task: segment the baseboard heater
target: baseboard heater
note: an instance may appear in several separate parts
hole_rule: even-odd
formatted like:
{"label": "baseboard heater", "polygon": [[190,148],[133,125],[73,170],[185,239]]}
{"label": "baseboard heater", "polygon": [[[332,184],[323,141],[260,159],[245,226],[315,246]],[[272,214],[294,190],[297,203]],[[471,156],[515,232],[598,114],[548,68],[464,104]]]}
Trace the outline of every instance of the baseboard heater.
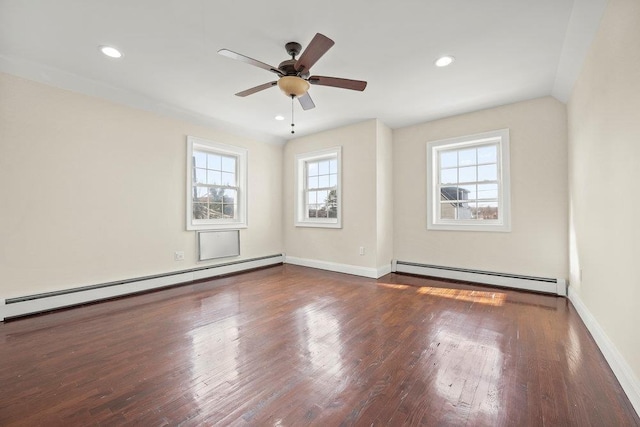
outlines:
{"label": "baseboard heater", "polygon": [[548,293],[563,296],[567,296],[567,284],[565,279],[547,278],[477,270],[432,265],[401,261],[393,261],[392,270],[396,272],[444,278],[492,285]]}
{"label": "baseboard heater", "polygon": [[240,260],[208,266],[176,271],[168,273],[135,278],[62,290],[0,300],[0,321],[7,319],[107,299],[119,296],[142,292],[213,277],[220,276],[283,263],[284,259],[284,254],[276,254],[262,257]]}

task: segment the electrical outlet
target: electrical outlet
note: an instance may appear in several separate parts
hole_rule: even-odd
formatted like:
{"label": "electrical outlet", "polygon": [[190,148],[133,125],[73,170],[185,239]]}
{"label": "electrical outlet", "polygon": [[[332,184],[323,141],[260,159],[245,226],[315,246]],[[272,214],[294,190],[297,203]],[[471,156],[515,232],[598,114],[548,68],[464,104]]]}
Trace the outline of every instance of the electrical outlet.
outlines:
{"label": "electrical outlet", "polygon": [[174,252],[174,261],[184,261],[184,252],[182,251],[178,251]]}
{"label": "electrical outlet", "polygon": [[359,249],[359,255],[361,256],[365,255],[365,248],[364,246],[360,246]]}

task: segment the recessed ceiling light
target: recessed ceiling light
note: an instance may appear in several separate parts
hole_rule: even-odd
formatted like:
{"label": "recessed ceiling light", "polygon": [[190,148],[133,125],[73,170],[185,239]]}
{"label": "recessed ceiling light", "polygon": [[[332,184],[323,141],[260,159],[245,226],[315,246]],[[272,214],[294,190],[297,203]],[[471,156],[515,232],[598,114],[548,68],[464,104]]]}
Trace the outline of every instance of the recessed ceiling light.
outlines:
{"label": "recessed ceiling light", "polygon": [[456,59],[452,56],[444,56],[439,58],[435,61],[435,65],[439,67],[445,67],[451,64]]}
{"label": "recessed ceiling light", "polygon": [[284,118],[282,115],[277,115],[276,117],[275,115],[275,120],[281,121],[285,119]]}
{"label": "recessed ceiling light", "polygon": [[100,51],[105,55],[112,58],[121,58],[123,55],[119,50],[111,46],[110,46],[102,45],[104,46],[99,46]]}

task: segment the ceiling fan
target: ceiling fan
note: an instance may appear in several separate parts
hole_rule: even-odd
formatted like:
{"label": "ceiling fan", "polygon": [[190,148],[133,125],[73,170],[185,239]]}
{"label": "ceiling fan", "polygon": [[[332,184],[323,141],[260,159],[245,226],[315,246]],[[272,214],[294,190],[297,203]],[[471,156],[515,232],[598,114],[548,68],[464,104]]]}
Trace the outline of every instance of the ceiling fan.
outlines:
{"label": "ceiling fan", "polygon": [[332,77],[310,75],[310,69],[336,42],[318,32],[297,60],[296,56],[301,53],[302,46],[296,42],[286,43],[285,48],[291,58],[280,63],[278,67],[273,66],[227,49],[220,49],[218,53],[229,58],[241,61],[269,71],[277,75],[278,80],[267,83],[236,93],[237,96],[244,97],[277,85],[287,96],[292,98],[297,97],[304,110],[313,109],[315,105],[308,92],[310,84],[362,91],[366,88],[367,82],[363,81]]}

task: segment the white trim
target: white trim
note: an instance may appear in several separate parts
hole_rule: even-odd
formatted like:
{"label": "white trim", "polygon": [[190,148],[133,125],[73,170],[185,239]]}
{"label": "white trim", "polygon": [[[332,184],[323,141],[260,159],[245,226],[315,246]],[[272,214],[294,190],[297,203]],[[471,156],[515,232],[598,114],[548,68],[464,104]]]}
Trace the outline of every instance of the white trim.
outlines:
{"label": "white trim", "polygon": [[290,264],[313,268],[348,274],[365,277],[376,279],[378,278],[378,269],[337,263],[327,261],[299,258],[297,257],[285,256],[285,263]]}
{"label": "white trim", "polygon": [[391,262],[388,264],[383,266],[379,266],[377,269],[377,277],[375,278],[379,278],[387,274],[390,274],[392,271],[392,266]]}
{"label": "white trim", "polygon": [[[427,230],[468,231],[505,232],[511,232],[510,185],[510,145],[509,128],[481,133],[426,142],[427,208]],[[433,154],[442,149],[458,149],[470,146],[476,146],[483,144],[498,144],[498,152],[498,205],[499,219],[482,221],[474,220],[441,220],[439,208],[440,195],[436,194],[439,178],[438,156]]]}
{"label": "white trim", "polygon": [[181,273],[168,276],[146,279],[110,286],[73,292],[14,303],[6,304],[5,298],[0,299],[0,322],[6,318],[30,314],[102,300],[134,293],[146,291],[217,276],[234,273],[284,262],[284,256],[275,256],[266,258],[218,266],[213,265],[209,268]]}
{"label": "white trim", "polygon": [[[295,159],[294,203],[294,226],[299,227],[338,228],[342,228],[342,147],[338,146],[330,148],[312,152],[296,154]],[[305,170],[304,166],[306,162],[332,158],[337,158],[337,187],[336,194],[338,206],[337,207],[337,218],[326,218],[312,219],[306,218],[304,194]]]}
{"label": "white trim", "polygon": [[448,269],[433,268],[428,266],[410,265],[401,262],[396,264],[396,271],[398,272],[426,276],[438,277],[450,279],[498,286],[540,292],[550,293],[558,295],[566,295],[566,280],[556,278],[557,282],[551,282],[513,277],[507,277],[499,275],[493,275],[489,273],[485,274],[474,272],[460,271]]}
{"label": "white trim", "polygon": [[[187,186],[186,201],[186,230],[207,230],[247,228],[248,178],[248,150],[244,148],[224,144],[191,136],[187,136],[187,175],[186,182]],[[237,185],[238,189],[237,202],[237,219],[199,220],[193,220],[192,194],[193,190],[193,154],[194,148],[213,153],[232,156],[237,158]]]}
{"label": "white trim", "polygon": [[640,415],[640,381],[636,376],[631,368],[602,328],[596,319],[583,302],[576,292],[569,288],[568,296],[582,320],[594,339],[599,348],[619,382],[636,412]]}

